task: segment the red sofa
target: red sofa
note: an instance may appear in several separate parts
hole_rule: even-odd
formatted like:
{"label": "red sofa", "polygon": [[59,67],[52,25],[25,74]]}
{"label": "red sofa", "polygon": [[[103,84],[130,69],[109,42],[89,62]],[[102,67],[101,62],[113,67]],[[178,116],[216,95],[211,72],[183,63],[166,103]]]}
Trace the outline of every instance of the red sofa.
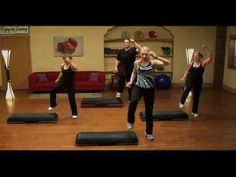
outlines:
{"label": "red sofa", "polygon": [[[76,92],[98,91],[100,92],[105,90],[105,72],[99,71],[78,71],[76,72],[75,73],[75,78]],[[57,78],[59,74],[59,71],[46,71],[44,72],[35,72],[31,73],[28,77],[29,88],[31,92],[49,92],[54,85]]]}

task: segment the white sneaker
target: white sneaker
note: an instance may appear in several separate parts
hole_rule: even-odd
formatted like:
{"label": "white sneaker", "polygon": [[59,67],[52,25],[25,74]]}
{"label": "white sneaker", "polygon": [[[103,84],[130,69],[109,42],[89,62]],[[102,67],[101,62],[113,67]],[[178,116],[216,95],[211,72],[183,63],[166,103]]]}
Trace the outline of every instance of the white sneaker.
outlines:
{"label": "white sneaker", "polygon": [[127,126],[128,130],[133,130],[134,128],[134,124],[128,123],[127,122]]}
{"label": "white sneaker", "polygon": [[121,93],[117,92],[116,94],[116,98],[120,98],[121,97]]}
{"label": "white sneaker", "polygon": [[72,115],[73,120],[74,119],[77,119],[79,117],[76,115]]}
{"label": "white sneaker", "polygon": [[183,108],[185,106],[181,103],[179,103],[179,108]]}
{"label": "white sneaker", "polygon": [[54,109],[54,108],[50,106],[51,107],[48,107],[49,112],[50,111]]}
{"label": "white sneaker", "polygon": [[199,114],[197,113],[192,113],[194,118],[198,118],[199,116]]}
{"label": "white sneaker", "polygon": [[145,135],[148,140],[153,141],[155,139],[153,135],[151,134],[147,134],[145,131]]}

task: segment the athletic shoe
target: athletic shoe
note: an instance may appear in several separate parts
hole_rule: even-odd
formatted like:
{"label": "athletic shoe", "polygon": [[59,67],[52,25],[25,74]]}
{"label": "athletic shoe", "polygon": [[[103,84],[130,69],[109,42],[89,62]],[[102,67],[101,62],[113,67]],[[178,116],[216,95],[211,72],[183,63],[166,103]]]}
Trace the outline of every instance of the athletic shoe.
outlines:
{"label": "athletic shoe", "polygon": [[199,114],[197,113],[192,113],[194,118],[198,118],[199,116]]}
{"label": "athletic shoe", "polygon": [[79,117],[76,115],[72,115],[73,120],[74,119],[77,119]]}
{"label": "athletic shoe", "polygon": [[179,108],[183,108],[185,106],[181,103],[179,103]]}
{"label": "athletic shoe", "polygon": [[120,98],[121,97],[121,93],[117,92],[116,94],[116,98]]}
{"label": "athletic shoe", "polygon": [[49,106],[48,109],[50,111],[54,109],[57,105],[57,104],[54,106]]}
{"label": "athletic shoe", "polygon": [[146,137],[149,141],[153,141],[154,140],[154,136],[151,134],[147,134],[145,131],[145,135]]}
{"label": "athletic shoe", "polygon": [[49,112],[50,111],[54,109],[54,108],[50,106],[51,107],[48,107]]}
{"label": "athletic shoe", "polygon": [[128,123],[127,122],[127,126],[128,130],[133,130],[134,128],[134,124]]}

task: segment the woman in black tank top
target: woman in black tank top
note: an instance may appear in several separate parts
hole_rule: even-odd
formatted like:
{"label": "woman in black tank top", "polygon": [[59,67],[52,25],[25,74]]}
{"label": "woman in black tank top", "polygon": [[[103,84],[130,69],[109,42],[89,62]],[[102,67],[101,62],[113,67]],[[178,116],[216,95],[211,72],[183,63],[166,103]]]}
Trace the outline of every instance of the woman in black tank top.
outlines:
{"label": "woman in black tank top", "polygon": [[205,46],[203,46],[203,50],[204,49],[207,51],[208,55],[208,57],[204,60],[202,62],[203,56],[200,52],[194,52],[193,57],[193,61],[185,73],[182,79],[180,80],[185,80],[185,85],[179,104],[179,108],[183,108],[187,97],[188,96],[190,91],[193,89],[193,100],[192,113],[194,118],[198,118],[199,116],[198,112],[198,108],[200,96],[203,80],[203,75],[206,65],[208,65],[212,60],[212,55],[208,48]]}
{"label": "woman in black tank top", "polygon": [[77,67],[72,61],[72,57],[68,57],[66,56],[62,58],[64,62],[61,67],[61,71],[58,77],[55,81],[55,85],[54,86],[51,90],[50,95],[50,105],[48,109],[48,110],[52,110],[57,106],[56,99],[56,93],[65,89],[67,90],[70,105],[73,119],[77,118],[78,115],[76,102],[75,95],[75,87],[74,76],[74,72],[77,71]]}

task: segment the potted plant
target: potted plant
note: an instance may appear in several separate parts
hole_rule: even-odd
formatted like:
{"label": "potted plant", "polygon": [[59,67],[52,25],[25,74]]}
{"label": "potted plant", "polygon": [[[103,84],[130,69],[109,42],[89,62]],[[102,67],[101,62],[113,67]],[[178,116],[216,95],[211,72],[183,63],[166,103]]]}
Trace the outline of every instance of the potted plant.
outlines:
{"label": "potted plant", "polygon": [[162,51],[163,51],[164,55],[170,55],[171,49],[170,47],[161,47]]}

